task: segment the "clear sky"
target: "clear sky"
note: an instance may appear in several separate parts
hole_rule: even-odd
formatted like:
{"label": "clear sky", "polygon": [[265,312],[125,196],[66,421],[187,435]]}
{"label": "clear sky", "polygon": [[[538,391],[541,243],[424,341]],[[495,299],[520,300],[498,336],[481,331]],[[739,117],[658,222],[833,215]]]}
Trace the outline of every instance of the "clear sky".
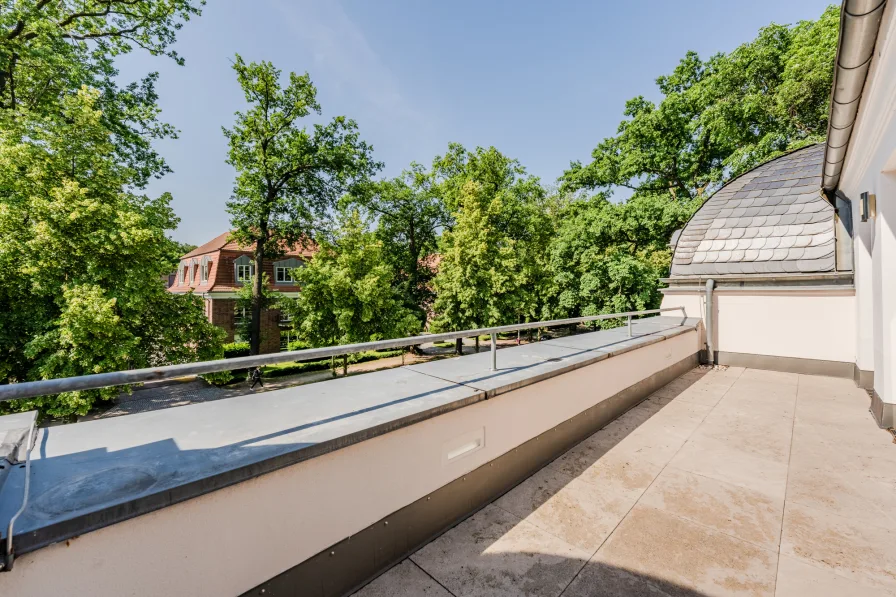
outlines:
{"label": "clear sky", "polygon": [[161,73],[158,88],[163,119],[180,130],[180,138],[157,144],[174,172],[149,187],[151,196],[170,190],[181,223],[173,238],[198,245],[229,229],[225,203],[231,194],[234,172],[225,162],[227,147],[220,127],[232,125],[234,112],[245,106],[229,63],[236,52],[248,60],[270,60],[283,71],[310,72],[326,119],[342,114],[357,120],[363,138],[373,145],[377,159],[385,163],[382,176],[395,176],[412,161],[428,164],[453,141],[472,147],[494,145],[548,183],[555,181],[572,159],[587,160],[596,142],[615,133],[626,99],[640,94],[656,100],[655,77],[669,72],[688,49],[707,57],[753,39],[761,26],[817,18],[829,2],[822,0],[692,0],[590,1],[390,0],[210,0],[201,17],[184,25],[175,48],[187,61],[183,68],[164,58],[136,52],[119,61],[122,79],[133,80],[153,70]]}

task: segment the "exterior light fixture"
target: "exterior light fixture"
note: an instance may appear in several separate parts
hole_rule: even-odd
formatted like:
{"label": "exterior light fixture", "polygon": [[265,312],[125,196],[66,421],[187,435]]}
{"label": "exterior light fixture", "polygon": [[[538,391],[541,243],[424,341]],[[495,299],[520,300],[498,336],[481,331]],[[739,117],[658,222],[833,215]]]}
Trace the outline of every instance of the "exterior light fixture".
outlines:
{"label": "exterior light fixture", "polygon": [[860,205],[861,221],[865,222],[876,216],[876,196],[867,192],[862,192],[860,196],[861,198]]}

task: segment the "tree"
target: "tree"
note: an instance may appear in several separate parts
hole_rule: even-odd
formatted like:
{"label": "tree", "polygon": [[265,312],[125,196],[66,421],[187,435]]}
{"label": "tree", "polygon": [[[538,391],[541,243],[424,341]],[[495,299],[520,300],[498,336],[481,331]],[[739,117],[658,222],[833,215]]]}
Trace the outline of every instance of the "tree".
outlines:
{"label": "tree", "polygon": [[437,189],[452,213],[453,225],[441,235],[439,271],[433,282],[436,293],[434,330],[456,330],[514,322],[532,306],[530,258],[535,253],[527,247],[534,246],[533,208],[543,197],[543,190],[536,178],[527,176],[520,163],[506,157],[493,147],[488,149],[478,148],[472,153],[453,143],[446,154],[435,159],[433,169],[437,177]]}
{"label": "tree", "polygon": [[357,196],[347,196],[348,203],[362,208],[376,220],[376,238],[382,243],[384,259],[395,273],[394,282],[398,294],[403,297],[405,306],[417,312],[421,325],[425,323],[434,298],[431,282],[435,272],[430,259],[436,250],[440,230],[450,224],[450,218],[441,197],[433,190],[432,175],[417,164],[412,164],[410,169],[397,178],[373,184]]}
{"label": "tree", "polygon": [[[344,193],[353,191],[380,167],[371,157],[372,148],[360,140],[355,121],[339,116],[324,125],[316,124],[311,131],[299,125],[300,118],[322,111],[316,99],[316,90],[307,73],[301,76],[291,73],[285,87],[280,84],[281,72],[269,62],[247,63],[237,54],[233,67],[250,108],[237,114],[234,128],[223,130],[229,142],[228,163],[238,171],[232,198],[227,205],[233,228],[232,237],[243,245],[253,247],[255,271],[262,272],[265,261],[280,256],[286,247],[309,242],[325,227],[321,221]],[[253,279],[253,299],[250,330],[250,354],[257,354],[260,346],[260,324],[262,305],[262,276]]]}
{"label": "tree", "polygon": [[199,14],[204,1],[184,0],[81,0],[74,2],[39,0],[20,0],[5,3],[0,15],[0,110],[6,111],[6,118],[58,118],[63,108],[63,98],[73,95],[84,86],[99,91],[94,104],[115,148],[116,159],[134,169],[134,183],[141,187],[152,177],[169,171],[164,161],[152,148],[152,139],[175,135],[175,129],[157,119],[155,84],[157,73],[151,73],[139,83],[133,83],[119,89],[116,81],[115,57],[139,47],[154,55],[166,55],[181,65],[184,61],[170,48],[184,22]]}
{"label": "tree", "polygon": [[[78,375],[219,357],[221,333],[205,319],[200,297],[169,294],[159,279],[174,268],[172,245],[164,232],[177,226],[167,195],[154,199],[130,191],[140,174],[117,160],[117,150],[97,106],[99,91],[84,88],[74,96],[64,97],[60,118],[7,118],[0,129],[0,186],[4,199],[0,206],[0,378],[10,382]],[[111,398],[119,392],[113,388],[3,403],[2,408],[16,410],[36,408],[51,416],[85,415],[95,400]]]}
{"label": "tree", "polygon": [[564,207],[556,231],[549,244],[547,272],[550,279],[545,316],[555,318],[575,317],[654,308],[660,303],[659,278],[667,274],[671,251],[666,244],[672,232],[683,225],[700,204],[700,200],[674,201],[664,194],[638,195],[623,204],[611,203],[605,194],[599,194],[589,199],[574,201]]}
{"label": "tree", "polygon": [[588,189],[609,190],[620,186],[647,193],[668,192],[680,200],[704,195],[719,187],[723,181],[784,152],[822,140],[826,134],[829,94],[831,89],[839,23],[839,7],[830,6],[817,21],[803,21],[792,27],[773,24],[761,30],[757,38],[727,54],[718,54],[703,62],[695,52],[688,52],[671,74],[656,79],[662,98],[658,105],[641,96],[628,100],[616,136],[602,140],[593,151],[591,163],[573,162],[561,179],[568,190]]}
{"label": "tree", "polygon": [[[154,199],[140,193],[150,179],[168,172],[164,160],[151,149],[154,140],[175,135],[172,127],[159,121],[153,75],[122,88],[116,82],[115,57],[135,46],[182,61],[169,48],[183,22],[198,14],[201,3],[184,0],[142,0],[63,2],[20,0],[0,11],[0,381],[16,382],[214,358],[220,352],[221,334],[205,320],[202,302],[197,296],[169,294],[159,279],[176,267],[176,246],[164,234],[178,225],[167,194]],[[44,416],[84,415],[96,401],[117,395],[117,388],[49,396],[0,405],[3,411],[39,408]]]}
{"label": "tree", "polygon": [[314,346],[327,346],[409,336],[418,332],[422,326],[414,311],[406,307],[393,284],[393,271],[385,257],[382,243],[366,226],[357,210],[342,211],[339,217],[340,224],[333,241],[322,241],[319,250],[305,267],[296,269],[294,276],[302,289],[297,299],[283,299],[281,307],[291,315],[294,327],[298,334]]}
{"label": "tree", "polygon": [[[839,24],[839,8],[831,6],[815,21],[803,21],[794,26],[770,25],[761,30],[756,39],[727,54],[717,54],[704,61],[695,52],[688,52],[671,73],[656,80],[662,98],[657,104],[639,96],[627,101],[616,135],[599,142],[589,163],[573,162],[561,178],[561,190],[580,196],[565,207],[555,236],[550,242],[548,270],[551,280],[546,311],[557,317],[597,314],[658,307],[660,302],[659,279],[667,274],[672,253],[666,245],[674,229],[682,227],[702,202],[728,179],[778,155],[824,139]],[[609,200],[615,188],[627,188],[633,193],[627,201],[615,204]],[[583,200],[582,193],[597,190],[597,196]]]}

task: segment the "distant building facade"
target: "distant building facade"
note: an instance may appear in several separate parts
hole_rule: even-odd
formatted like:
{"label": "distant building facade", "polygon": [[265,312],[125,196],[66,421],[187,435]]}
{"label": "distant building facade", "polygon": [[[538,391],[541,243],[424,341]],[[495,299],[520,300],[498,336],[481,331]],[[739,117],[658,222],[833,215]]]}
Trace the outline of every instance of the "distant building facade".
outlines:
{"label": "distant building facade", "polygon": [[[209,321],[227,333],[227,343],[249,339],[239,337],[239,328],[250,314],[237,308],[237,291],[255,275],[255,268],[252,257],[254,246],[243,246],[228,240],[230,232],[225,232],[183,256],[169,291],[175,293],[193,292],[204,298],[206,315]],[[303,266],[314,253],[314,249],[309,247],[292,247],[279,259],[266,261],[264,268],[271,288],[287,296],[296,297],[300,291],[293,278],[293,270]],[[262,312],[260,353],[277,352],[283,348],[282,333],[287,326],[279,310],[266,310]]]}

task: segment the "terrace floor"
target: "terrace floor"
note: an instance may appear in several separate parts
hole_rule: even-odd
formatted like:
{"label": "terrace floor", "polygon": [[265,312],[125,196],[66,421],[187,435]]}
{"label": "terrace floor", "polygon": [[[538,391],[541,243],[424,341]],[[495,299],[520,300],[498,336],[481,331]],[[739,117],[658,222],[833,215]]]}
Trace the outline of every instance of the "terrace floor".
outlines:
{"label": "terrace floor", "polygon": [[680,377],[491,504],[425,546],[356,593],[356,597],[391,596],[592,596],[812,595],[896,595],[896,448],[889,433],[878,428],[868,412],[869,396],[848,380],[731,367],[723,370],[696,369]]}

